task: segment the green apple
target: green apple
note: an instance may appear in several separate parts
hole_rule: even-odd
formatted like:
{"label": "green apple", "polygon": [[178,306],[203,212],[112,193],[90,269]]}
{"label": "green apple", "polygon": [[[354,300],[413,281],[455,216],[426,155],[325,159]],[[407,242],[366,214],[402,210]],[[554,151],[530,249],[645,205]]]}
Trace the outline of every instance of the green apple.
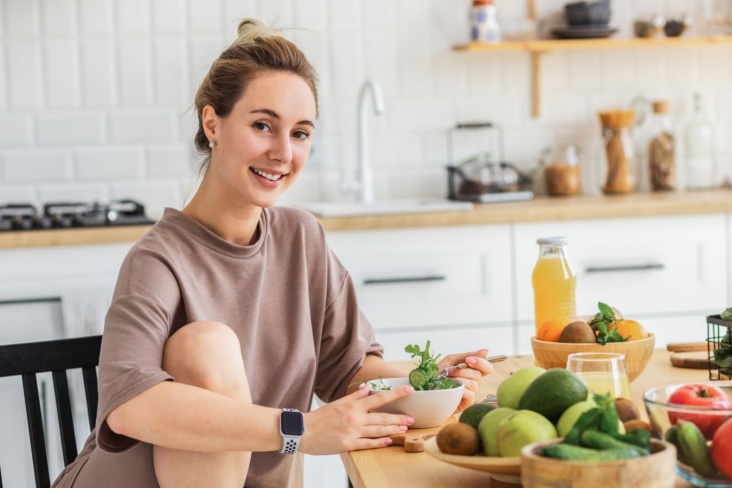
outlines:
{"label": "green apple", "polygon": [[518,409],[519,405],[519,401],[524,392],[533,381],[535,379],[546,371],[545,369],[537,366],[528,366],[519,369],[510,376],[501,382],[497,390],[498,403],[500,407],[505,407],[514,409]]}
{"label": "green apple", "polygon": [[517,412],[515,409],[500,407],[489,412],[482,418],[478,427],[479,434],[483,448],[483,451],[486,456],[500,456],[500,452],[497,441],[497,435],[498,427],[502,420]]}
{"label": "green apple", "polygon": [[582,414],[592,408],[597,407],[597,404],[591,400],[584,400],[576,403],[566,409],[560,417],[557,423],[557,430],[560,437],[565,437],[569,432]]}
{"label": "green apple", "polygon": [[520,410],[502,420],[498,427],[497,438],[500,454],[502,457],[519,457],[521,454],[521,449],[527,445],[556,438],[558,435],[557,431],[552,422],[540,414],[530,410]]}

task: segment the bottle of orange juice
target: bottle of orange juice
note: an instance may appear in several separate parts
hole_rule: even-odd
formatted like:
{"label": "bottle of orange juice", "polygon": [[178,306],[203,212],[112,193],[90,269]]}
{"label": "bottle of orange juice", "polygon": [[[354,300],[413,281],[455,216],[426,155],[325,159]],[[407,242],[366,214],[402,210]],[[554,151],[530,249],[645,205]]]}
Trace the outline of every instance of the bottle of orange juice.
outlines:
{"label": "bottle of orange juice", "polygon": [[570,264],[567,247],[567,239],[563,237],[538,238],[537,243],[540,247],[538,260],[533,271],[532,280],[534,292],[535,312],[535,326],[537,331],[542,324],[554,317],[568,317],[576,315],[575,293],[576,281],[576,275]]}

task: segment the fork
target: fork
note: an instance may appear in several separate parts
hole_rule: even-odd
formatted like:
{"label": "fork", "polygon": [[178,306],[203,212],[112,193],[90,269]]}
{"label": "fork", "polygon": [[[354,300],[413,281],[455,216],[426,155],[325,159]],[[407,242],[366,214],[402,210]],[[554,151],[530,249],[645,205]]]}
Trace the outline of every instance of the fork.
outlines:
{"label": "fork", "polygon": [[[469,366],[463,362],[456,365],[447,367],[440,374],[435,377],[435,380],[440,379],[446,378],[449,374],[451,372],[458,369],[463,369]],[[495,356],[486,358],[487,361],[491,363],[500,362],[506,360],[508,356],[502,355],[498,355],[500,356]]]}

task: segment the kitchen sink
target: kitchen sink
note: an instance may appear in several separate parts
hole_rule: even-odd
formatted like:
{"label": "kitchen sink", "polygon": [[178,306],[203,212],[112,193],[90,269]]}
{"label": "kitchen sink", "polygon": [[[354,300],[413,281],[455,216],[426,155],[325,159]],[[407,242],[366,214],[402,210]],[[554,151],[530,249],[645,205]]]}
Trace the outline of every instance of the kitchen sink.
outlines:
{"label": "kitchen sink", "polygon": [[417,198],[413,199],[383,200],[370,203],[352,202],[321,202],[306,204],[302,207],[317,216],[326,217],[338,217],[395,214],[440,212],[453,211],[465,211],[473,209],[473,204],[469,202],[453,201],[441,199]]}

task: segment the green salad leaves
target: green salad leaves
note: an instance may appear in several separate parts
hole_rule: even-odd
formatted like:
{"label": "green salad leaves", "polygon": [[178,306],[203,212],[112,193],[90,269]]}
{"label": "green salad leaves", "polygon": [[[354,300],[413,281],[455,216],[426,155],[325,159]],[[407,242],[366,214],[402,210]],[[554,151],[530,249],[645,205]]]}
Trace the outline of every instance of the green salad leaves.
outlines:
{"label": "green salad leaves", "polygon": [[411,354],[412,358],[418,357],[420,360],[418,366],[409,373],[409,379],[410,383],[416,390],[421,391],[456,388],[461,384],[448,378],[437,378],[439,368],[437,361],[441,355],[439,354],[433,356],[430,352],[430,341],[428,340],[423,351],[418,344],[405,346],[405,351]]}

